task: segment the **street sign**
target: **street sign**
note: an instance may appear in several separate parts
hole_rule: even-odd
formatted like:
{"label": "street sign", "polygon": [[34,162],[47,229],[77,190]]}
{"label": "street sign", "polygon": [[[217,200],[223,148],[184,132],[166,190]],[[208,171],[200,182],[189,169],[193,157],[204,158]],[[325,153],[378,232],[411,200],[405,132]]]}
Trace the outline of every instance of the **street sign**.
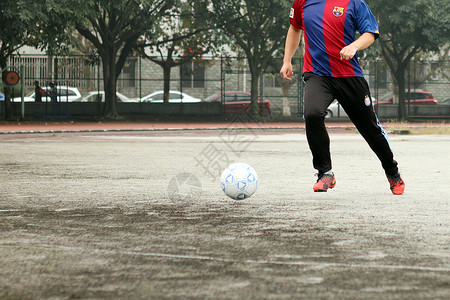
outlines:
{"label": "street sign", "polygon": [[2,72],[2,80],[5,86],[14,86],[18,84],[20,80],[20,75],[19,73],[15,71],[6,70]]}

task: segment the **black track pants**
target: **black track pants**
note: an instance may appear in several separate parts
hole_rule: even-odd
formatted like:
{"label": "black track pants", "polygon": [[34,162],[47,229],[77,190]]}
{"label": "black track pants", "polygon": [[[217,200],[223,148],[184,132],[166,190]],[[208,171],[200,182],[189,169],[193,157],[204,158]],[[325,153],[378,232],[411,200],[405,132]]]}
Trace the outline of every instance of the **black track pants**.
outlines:
{"label": "black track pants", "polygon": [[334,99],[338,100],[340,104],[363,137],[380,160],[383,168],[387,175],[394,175],[398,172],[397,163],[394,159],[387,135],[379,123],[378,119],[373,109],[369,88],[365,79],[361,77],[331,77],[319,76],[312,73],[305,73],[303,77],[305,82],[304,109],[304,115],[306,126],[306,132],[307,138],[313,157],[313,167],[322,173],[330,170],[332,167],[330,151],[330,140],[325,125],[325,117],[328,106],[332,103]]}

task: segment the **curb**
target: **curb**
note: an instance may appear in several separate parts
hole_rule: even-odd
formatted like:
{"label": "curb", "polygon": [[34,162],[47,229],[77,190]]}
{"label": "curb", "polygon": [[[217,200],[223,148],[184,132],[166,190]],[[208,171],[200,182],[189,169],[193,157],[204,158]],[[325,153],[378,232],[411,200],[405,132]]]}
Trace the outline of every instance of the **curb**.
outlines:
{"label": "curb", "polygon": [[[306,127],[192,127],[188,128],[182,127],[175,127],[173,128],[157,128],[135,129],[128,128],[120,129],[85,129],[53,130],[34,130],[12,131],[1,131],[0,135],[17,134],[34,134],[57,133],[80,133],[87,132],[85,133],[106,132],[145,132],[168,131],[219,131],[228,130],[232,131],[247,130],[304,130]],[[328,129],[343,129],[347,127],[328,127]]]}

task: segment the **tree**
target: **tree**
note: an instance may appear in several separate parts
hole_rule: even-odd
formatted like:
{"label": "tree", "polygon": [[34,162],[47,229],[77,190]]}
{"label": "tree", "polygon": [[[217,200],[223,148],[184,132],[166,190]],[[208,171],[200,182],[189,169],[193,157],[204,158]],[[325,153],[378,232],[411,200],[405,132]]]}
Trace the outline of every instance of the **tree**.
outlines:
{"label": "tree", "polygon": [[[21,47],[26,44],[26,40],[29,35],[28,23],[20,19],[27,16],[21,16],[16,5],[20,3],[20,2],[10,0],[6,0],[6,3],[2,4],[2,8],[0,10],[0,69],[3,69],[7,67],[7,63],[10,56]],[[10,88],[5,88],[5,119],[12,119],[12,107],[10,99],[11,95]]]}
{"label": "tree", "polygon": [[[2,0],[0,12],[0,69],[6,68],[10,57],[19,49],[25,45],[50,49],[54,52],[61,51],[65,48],[66,42],[69,38],[62,29],[50,16],[53,8],[45,5],[44,0],[38,0],[34,1],[28,0]],[[14,116],[13,108],[11,102],[11,88],[5,87],[5,119],[12,119]]]}
{"label": "tree", "polygon": [[[202,0],[194,0],[189,2],[183,2],[171,10],[171,13],[161,20],[160,25],[155,27],[144,36],[144,40],[138,45],[140,52],[144,58],[148,59],[162,67],[163,71],[164,87],[164,103],[168,103],[170,86],[171,70],[174,67],[183,65],[196,59],[201,61],[201,56],[206,53],[210,52],[213,48],[211,38],[212,33],[210,28],[200,21],[207,11],[207,3]],[[150,50],[152,54],[146,54],[146,49]],[[151,55],[156,52],[158,56]]]}
{"label": "tree", "polygon": [[259,78],[274,56],[283,54],[282,53],[285,40],[284,36],[289,26],[288,13],[292,4],[292,0],[212,0],[213,15],[211,19],[218,23],[224,35],[228,37],[231,46],[235,45],[234,50],[240,49],[245,53],[248,63],[249,70],[251,75],[251,95],[252,115],[258,114],[258,92]]}
{"label": "tree", "polygon": [[387,0],[371,0],[369,4],[374,14],[378,20],[380,28],[380,36],[379,40],[382,54],[386,61],[392,74],[398,90],[399,99],[399,118],[404,121],[407,117],[405,100],[406,78],[407,70],[411,61],[415,55],[422,51],[427,52],[429,51],[438,52],[440,47],[444,45],[450,41],[450,18],[449,16],[450,4],[449,0],[436,0],[432,1],[424,0],[399,0],[395,1]]}
{"label": "tree", "polygon": [[[446,72],[450,71],[449,66],[450,43],[440,49],[439,53],[421,53],[415,56],[413,62],[411,62],[411,66],[407,71],[412,74],[407,75],[408,82],[413,81],[414,89],[424,83],[428,81],[434,76],[439,75],[445,78],[446,74],[448,79]],[[425,63],[426,67],[423,67]]]}
{"label": "tree", "polygon": [[[140,37],[146,32],[158,24],[160,18],[165,15],[174,4],[176,0],[88,0],[78,1],[75,7],[73,5],[73,1],[65,0],[63,5],[74,8],[70,17],[77,31],[94,45],[102,62],[104,82],[105,100],[102,117],[107,118],[115,119],[119,117],[117,113],[115,104],[117,80],[123,68],[127,58],[132,51]],[[59,17],[66,18],[69,17],[64,14]],[[54,1],[60,3],[61,1]]]}

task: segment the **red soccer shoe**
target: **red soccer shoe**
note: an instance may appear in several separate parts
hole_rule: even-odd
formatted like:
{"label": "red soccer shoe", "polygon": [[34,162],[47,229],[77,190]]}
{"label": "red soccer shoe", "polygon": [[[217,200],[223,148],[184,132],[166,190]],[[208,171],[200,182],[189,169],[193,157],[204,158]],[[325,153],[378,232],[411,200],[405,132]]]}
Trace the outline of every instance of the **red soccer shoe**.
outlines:
{"label": "red soccer shoe", "polygon": [[391,176],[387,175],[387,178],[389,182],[391,191],[395,195],[399,195],[403,194],[405,188],[405,184],[401,177],[399,173],[395,174],[397,175]]}
{"label": "red soccer shoe", "polygon": [[317,181],[314,185],[313,188],[314,192],[327,192],[328,189],[333,189],[336,184],[336,180],[333,172],[333,175],[323,174],[319,174],[318,177],[319,177]]}

